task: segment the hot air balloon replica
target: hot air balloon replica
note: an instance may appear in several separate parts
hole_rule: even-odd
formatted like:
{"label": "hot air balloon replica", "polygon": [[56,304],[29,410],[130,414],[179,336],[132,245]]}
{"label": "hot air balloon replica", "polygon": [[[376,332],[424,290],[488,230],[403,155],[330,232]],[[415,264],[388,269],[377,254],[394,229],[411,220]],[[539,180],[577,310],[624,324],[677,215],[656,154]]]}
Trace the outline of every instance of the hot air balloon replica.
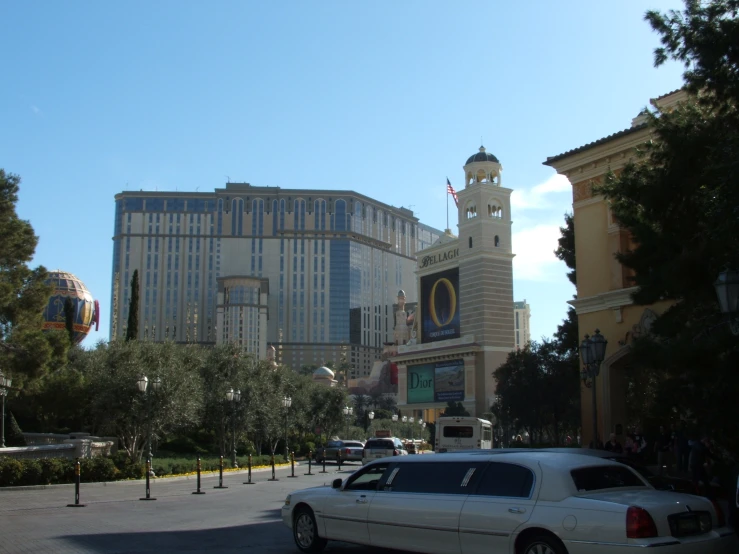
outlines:
{"label": "hot air balloon replica", "polygon": [[43,331],[56,330],[66,330],[65,313],[64,306],[67,298],[71,299],[73,311],[73,341],[77,344],[81,343],[88,334],[94,324],[96,332],[99,327],[99,306],[98,301],[94,299],[82,281],[72,274],[61,270],[48,271],[47,284],[51,285],[54,289],[43,314],[44,318]]}

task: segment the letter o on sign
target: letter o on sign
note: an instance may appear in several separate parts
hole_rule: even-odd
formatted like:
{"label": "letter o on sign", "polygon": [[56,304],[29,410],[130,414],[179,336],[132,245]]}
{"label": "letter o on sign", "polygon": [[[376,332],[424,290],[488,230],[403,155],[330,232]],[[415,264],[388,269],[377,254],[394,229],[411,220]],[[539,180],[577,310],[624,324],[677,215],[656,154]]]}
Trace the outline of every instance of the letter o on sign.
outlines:
{"label": "letter o on sign", "polygon": [[[429,299],[429,309],[431,317],[437,327],[441,327],[450,323],[451,323],[456,313],[456,305],[457,301],[454,287],[450,281],[446,278],[441,278],[435,282],[430,292]],[[449,296],[449,301],[450,303],[448,317],[442,321],[440,320],[436,304],[436,292],[437,288],[440,284],[446,288]]]}

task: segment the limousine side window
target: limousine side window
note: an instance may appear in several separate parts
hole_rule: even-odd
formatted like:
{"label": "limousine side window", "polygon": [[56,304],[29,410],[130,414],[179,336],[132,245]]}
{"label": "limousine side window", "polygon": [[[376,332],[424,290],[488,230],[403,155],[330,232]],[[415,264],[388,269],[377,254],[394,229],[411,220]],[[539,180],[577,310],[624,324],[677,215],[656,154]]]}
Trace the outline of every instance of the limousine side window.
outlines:
{"label": "limousine side window", "polygon": [[367,466],[350,477],[343,490],[355,490],[372,491],[376,490],[380,481],[390,465],[389,463],[381,463]]}
{"label": "limousine side window", "polygon": [[474,490],[479,476],[485,464],[481,462],[427,462],[425,463],[398,463],[395,467],[398,471],[394,475],[392,481],[389,480],[382,490],[390,492],[444,494],[468,494]]}
{"label": "limousine side window", "polygon": [[477,488],[474,494],[478,495],[519,498],[529,498],[531,494],[534,481],[534,473],[529,469],[515,464],[495,462],[491,462],[485,470],[479,481]]}

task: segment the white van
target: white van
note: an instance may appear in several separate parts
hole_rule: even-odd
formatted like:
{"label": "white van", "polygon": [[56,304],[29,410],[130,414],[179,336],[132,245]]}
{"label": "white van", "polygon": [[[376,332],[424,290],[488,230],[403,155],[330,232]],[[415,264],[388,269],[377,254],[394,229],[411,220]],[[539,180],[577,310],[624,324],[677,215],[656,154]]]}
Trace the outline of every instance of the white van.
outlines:
{"label": "white van", "polygon": [[491,449],[493,445],[492,425],[490,421],[473,417],[441,417],[436,422],[436,435],[435,452],[444,452],[477,449]]}

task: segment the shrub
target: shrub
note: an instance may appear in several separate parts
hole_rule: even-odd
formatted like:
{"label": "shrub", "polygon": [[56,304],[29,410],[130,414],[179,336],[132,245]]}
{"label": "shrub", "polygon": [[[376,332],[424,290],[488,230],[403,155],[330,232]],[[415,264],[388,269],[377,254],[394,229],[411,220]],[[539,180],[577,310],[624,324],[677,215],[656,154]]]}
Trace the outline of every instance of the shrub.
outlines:
{"label": "shrub", "polygon": [[21,460],[22,466],[22,476],[19,485],[29,486],[37,485],[42,482],[42,467],[38,459],[25,459]]}
{"label": "shrub", "polygon": [[117,471],[113,460],[109,457],[104,457],[100,456],[81,460],[81,482],[96,482],[111,481],[115,479]]}
{"label": "shrub", "polygon": [[67,470],[67,465],[63,459],[57,458],[44,458],[39,460],[39,463],[41,467],[41,484],[54,484],[67,481],[65,474]]}
{"label": "shrub", "polygon": [[23,467],[20,461],[13,458],[5,457],[0,457],[0,486],[16,486],[20,484],[23,474]]}
{"label": "shrub", "polygon": [[166,451],[178,454],[204,454],[208,452],[208,450],[200,445],[193,439],[189,437],[178,437],[163,443],[159,446],[159,450]]}

